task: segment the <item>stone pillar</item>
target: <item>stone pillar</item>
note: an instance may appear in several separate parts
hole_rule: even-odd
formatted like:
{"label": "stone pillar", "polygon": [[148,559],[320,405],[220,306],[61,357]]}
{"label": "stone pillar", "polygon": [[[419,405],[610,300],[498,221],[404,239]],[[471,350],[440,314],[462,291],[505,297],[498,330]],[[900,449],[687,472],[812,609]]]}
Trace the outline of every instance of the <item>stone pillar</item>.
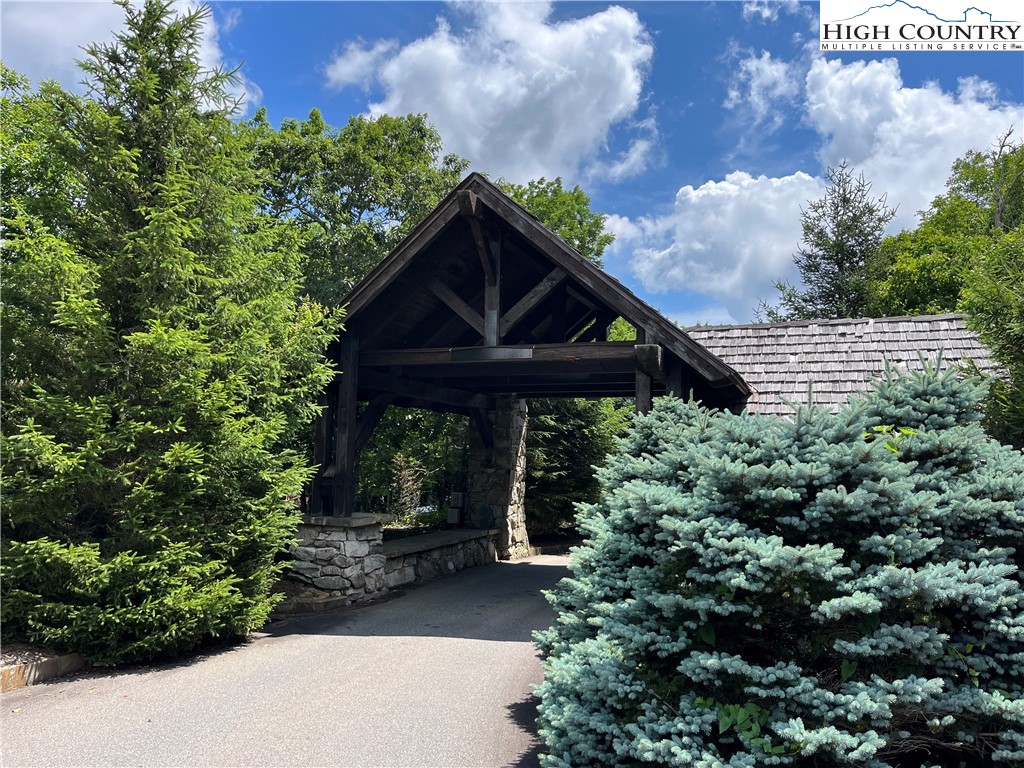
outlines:
{"label": "stone pillar", "polygon": [[477,429],[471,429],[467,498],[467,521],[470,527],[498,529],[497,548],[499,560],[518,559],[529,555],[529,547],[525,516],[525,479],[526,465],[525,444],[527,420],[527,406],[525,400],[509,397],[499,397],[496,411],[489,415],[493,420],[493,449],[487,449]]}

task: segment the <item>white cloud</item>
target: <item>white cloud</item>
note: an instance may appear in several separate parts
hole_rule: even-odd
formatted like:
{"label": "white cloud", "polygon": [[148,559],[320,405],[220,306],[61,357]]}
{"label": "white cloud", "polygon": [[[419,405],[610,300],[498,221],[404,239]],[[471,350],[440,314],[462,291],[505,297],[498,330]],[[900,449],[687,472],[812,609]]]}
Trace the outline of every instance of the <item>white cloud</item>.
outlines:
{"label": "white cloud", "polygon": [[366,89],[373,82],[382,63],[395,52],[399,44],[394,40],[381,40],[368,47],[361,42],[349,42],[342,53],[336,55],[326,68],[327,83],[331,88],[340,89],[350,85],[356,85]]}
{"label": "white cloud", "polygon": [[780,11],[794,12],[799,9],[799,0],[748,0],[743,3],[742,14],[745,19],[757,19],[763,22],[776,21]]}
{"label": "white cloud", "polygon": [[755,177],[737,170],[721,181],[710,181],[698,187],[686,185],[677,193],[673,210],[663,217],[635,222],[644,244],[634,251],[632,269],[647,289],[656,292],[684,290],[706,294],[720,300],[734,319],[748,318],[760,298],[770,298],[767,291],[773,280],[790,273],[792,256],[800,237],[800,207],[806,200],[818,197],[822,189],[821,181],[801,172],[781,178]]}
{"label": "white cloud", "polygon": [[[5,0],[0,6],[2,16],[3,56],[6,65],[27,76],[35,83],[52,79],[71,90],[82,91],[83,74],[74,63],[86,57],[83,48],[92,43],[109,43],[123,27],[123,10],[112,3],[89,0],[58,2],[30,2],[15,0]],[[199,52],[201,65],[210,69],[222,67],[230,70],[234,66],[226,61],[219,42],[220,35],[234,27],[240,19],[240,12],[235,9],[222,15],[211,14],[204,30]],[[239,81],[229,89],[231,94],[242,101],[246,112],[262,99],[262,93],[257,85],[239,73]],[[195,3],[179,2],[177,6],[183,9],[194,7]]]}
{"label": "white cloud", "polygon": [[3,55],[4,63],[30,78],[34,83],[53,79],[70,88],[78,85],[83,75],[74,62],[86,57],[81,47],[94,42],[111,42],[116,31],[122,27],[123,11],[111,2],[63,2],[45,3],[5,1],[0,6],[2,17]]}
{"label": "white cloud", "polygon": [[823,164],[834,167],[845,158],[872,183],[875,194],[887,193],[889,204],[899,203],[899,211],[890,228],[897,229],[916,226],[916,213],[928,206],[934,197],[942,192],[953,162],[969,149],[988,147],[996,136],[1011,126],[1024,124],[1024,105],[1003,103],[995,99],[996,86],[976,78],[961,82],[958,93],[945,92],[935,83],[916,88],[904,86],[896,59],[845,64],[835,60],[817,59],[811,66],[806,79],[806,120],[825,140],[818,154]]}
{"label": "white cloud", "polygon": [[[872,184],[875,196],[887,192],[889,205],[899,204],[899,212],[889,231],[916,226],[918,213],[943,191],[953,161],[970,149],[986,147],[1010,125],[1024,125],[1024,105],[999,102],[997,86],[977,78],[962,80],[956,93],[945,92],[937,85],[905,86],[896,60],[845,63],[817,58],[807,66],[804,88],[803,121],[819,135],[822,170],[846,160]],[[824,193],[824,181],[801,172],[773,179],[737,171],[718,181],[680,188],[672,211],[662,216],[631,221],[619,216],[610,222],[623,241],[615,245],[617,258],[632,247],[631,269],[649,291],[695,290],[720,301],[735,321],[748,321],[760,299],[776,300],[775,279],[796,280],[792,257],[800,240],[800,208]],[[759,113],[752,107],[752,120]]]}
{"label": "white cloud", "polygon": [[[466,25],[457,32],[442,17],[433,33],[385,55],[379,44],[346,49],[328,65],[329,82],[335,67],[360,57],[381,64],[376,76],[384,95],[368,107],[370,114],[427,113],[445,140],[447,148],[469,158],[477,168],[518,181],[544,176],[622,179],[643,171],[652,157],[657,133],[648,122],[639,119],[646,76],[654,50],[650,38],[636,13],[616,6],[581,18],[553,22],[550,3],[459,3],[450,8],[465,15]],[[612,130],[624,129],[627,148],[620,156],[608,156]]]}
{"label": "white cloud", "polygon": [[759,57],[751,51],[741,60],[733,75],[724,104],[727,108],[747,113],[753,126],[762,130],[774,130],[781,126],[792,104],[800,94],[802,83],[802,72],[797,64],[773,58],[768,51],[762,51]]}

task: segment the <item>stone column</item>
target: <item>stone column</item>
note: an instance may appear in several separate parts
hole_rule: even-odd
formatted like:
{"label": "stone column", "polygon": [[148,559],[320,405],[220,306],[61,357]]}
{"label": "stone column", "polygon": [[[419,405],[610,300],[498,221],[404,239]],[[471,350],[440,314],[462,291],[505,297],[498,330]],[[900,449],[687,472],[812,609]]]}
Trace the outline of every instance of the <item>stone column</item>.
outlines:
{"label": "stone column", "polygon": [[526,400],[500,396],[495,413],[489,414],[493,419],[494,449],[487,449],[477,430],[471,430],[467,498],[468,525],[477,528],[494,528],[498,530],[497,541],[498,558],[504,560],[528,557],[529,547],[525,516],[525,477],[526,465],[525,444],[527,420]]}

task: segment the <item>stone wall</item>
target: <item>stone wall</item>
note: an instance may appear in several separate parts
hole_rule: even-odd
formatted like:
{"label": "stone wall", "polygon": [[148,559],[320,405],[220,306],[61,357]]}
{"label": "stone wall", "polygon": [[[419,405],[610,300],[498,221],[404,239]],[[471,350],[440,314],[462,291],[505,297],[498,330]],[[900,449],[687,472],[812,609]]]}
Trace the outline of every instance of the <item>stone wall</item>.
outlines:
{"label": "stone wall", "polygon": [[389,588],[420,581],[425,581],[466,568],[495,562],[497,558],[495,542],[498,530],[468,530],[462,529],[409,537],[383,544],[386,558],[384,581]]}
{"label": "stone wall", "polygon": [[361,602],[379,597],[385,590],[384,569],[386,558],[383,553],[382,524],[391,518],[385,515],[355,515],[349,518],[321,517],[306,517],[298,529],[298,543],[292,550],[295,559],[288,579],[308,585],[326,597],[344,598],[344,602]]}
{"label": "stone wall", "polygon": [[298,530],[297,543],[292,549],[295,560],[285,578],[292,586],[283,590],[287,596],[275,612],[282,615],[329,610],[382,597],[392,588],[449,574],[466,568],[495,562],[497,530],[455,529],[382,542],[382,524],[390,520],[388,515],[357,515],[350,518],[305,517]]}
{"label": "stone wall", "polygon": [[494,447],[487,449],[476,429],[471,429],[467,492],[467,512],[469,525],[478,529],[493,528],[498,529],[497,552],[500,559],[516,559],[528,556],[529,548],[525,515],[525,496],[527,404],[525,400],[506,397],[498,399],[497,410],[492,414]]}

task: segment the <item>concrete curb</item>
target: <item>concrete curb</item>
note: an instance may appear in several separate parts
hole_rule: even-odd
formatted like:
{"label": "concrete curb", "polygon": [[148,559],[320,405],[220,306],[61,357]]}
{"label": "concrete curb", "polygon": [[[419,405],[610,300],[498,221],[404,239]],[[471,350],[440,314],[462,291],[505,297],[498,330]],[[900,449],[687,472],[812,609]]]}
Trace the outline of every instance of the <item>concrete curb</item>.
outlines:
{"label": "concrete curb", "polygon": [[7,666],[0,669],[0,691],[5,692],[34,684],[79,671],[87,666],[88,662],[87,658],[82,654],[75,653],[55,657],[39,661]]}

